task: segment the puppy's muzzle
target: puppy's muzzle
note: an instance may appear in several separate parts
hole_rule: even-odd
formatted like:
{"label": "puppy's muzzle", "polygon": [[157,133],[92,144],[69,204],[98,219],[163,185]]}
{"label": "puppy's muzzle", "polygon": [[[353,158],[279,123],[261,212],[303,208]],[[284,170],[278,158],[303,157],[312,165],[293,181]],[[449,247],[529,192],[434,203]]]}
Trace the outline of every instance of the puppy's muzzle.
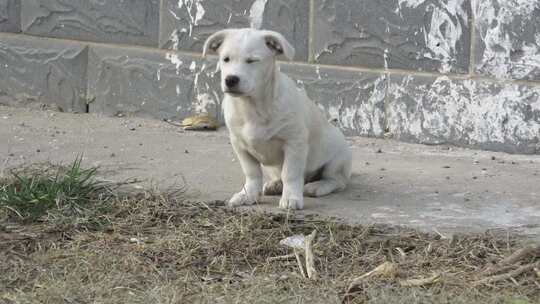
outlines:
{"label": "puppy's muzzle", "polygon": [[239,83],[240,83],[240,79],[239,77],[234,75],[230,75],[225,78],[225,84],[227,88],[227,90],[235,92],[236,91],[237,91]]}

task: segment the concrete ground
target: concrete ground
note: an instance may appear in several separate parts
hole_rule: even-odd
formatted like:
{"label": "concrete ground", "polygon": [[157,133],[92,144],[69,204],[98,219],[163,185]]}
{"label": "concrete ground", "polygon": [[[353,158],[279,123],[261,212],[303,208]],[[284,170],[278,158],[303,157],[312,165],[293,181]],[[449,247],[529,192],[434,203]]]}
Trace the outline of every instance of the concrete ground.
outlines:
{"label": "concrete ground", "polygon": [[[353,176],[350,187],[344,192],[319,199],[306,199],[304,214],[314,213],[339,218],[348,222],[402,225],[444,234],[456,232],[476,232],[492,229],[513,230],[540,239],[540,155],[529,156],[477,151],[445,146],[425,146],[371,138],[349,138],[354,155]],[[10,167],[44,161],[70,163],[78,155],[84,155],[83,166],[100,166],[103,178],[118,181],[136,177],[146,187],[150,183],[160,188],[186,183],[191,194],[202,200],[225,200],[242,186],[243,176],[229,144],[226,132],[185,132],[167,123],[150,119],[101,117],[89,114],[69,114],[37,110],[0,107],[0,175],[6,175]],[[268,197],[253,209],[278,212],[276,197]]]}

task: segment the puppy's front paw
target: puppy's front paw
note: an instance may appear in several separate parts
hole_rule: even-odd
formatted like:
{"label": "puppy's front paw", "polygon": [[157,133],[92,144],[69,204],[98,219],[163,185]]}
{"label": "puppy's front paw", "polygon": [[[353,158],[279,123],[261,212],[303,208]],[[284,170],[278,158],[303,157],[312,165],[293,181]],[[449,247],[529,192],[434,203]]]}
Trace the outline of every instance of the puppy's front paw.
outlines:
{"label": "puppy's front paw", "polygon": [[257,196],[249,195],[243,191],[242,191],[233,195],[231,199],[229,200],[227,206],[232,207],[244,205],[250,205],[254,204],[258,201],[258,197]]}
{"label": "puppy's front paw", "polygon": [[280,200],[279,207],[282,209],[287,209],[300,210],[304,208],[303,198],[296,199],[288,197],[283,196]]}

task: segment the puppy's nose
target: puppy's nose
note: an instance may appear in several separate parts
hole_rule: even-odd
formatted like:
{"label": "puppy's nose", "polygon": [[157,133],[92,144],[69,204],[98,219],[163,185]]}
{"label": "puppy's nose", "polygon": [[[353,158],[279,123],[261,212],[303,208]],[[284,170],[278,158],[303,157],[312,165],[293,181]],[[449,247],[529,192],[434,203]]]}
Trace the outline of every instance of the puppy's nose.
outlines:
{"label": "puppy's nose", "polygon": [[233,76],[227,76],[225,80],[225,83],[228,88],[232,88],[236,87],[239,83],[240,82],[240,78],[237,76],[231,75]]}

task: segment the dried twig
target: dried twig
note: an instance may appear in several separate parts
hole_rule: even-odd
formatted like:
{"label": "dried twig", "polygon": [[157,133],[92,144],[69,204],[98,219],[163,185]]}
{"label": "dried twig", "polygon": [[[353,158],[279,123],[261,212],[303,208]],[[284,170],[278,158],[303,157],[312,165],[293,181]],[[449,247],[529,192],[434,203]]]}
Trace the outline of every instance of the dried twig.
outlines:
{"label": "dried twig", "polygon": [[440,281],[442,277],[441,274],[436,274],[431,277],[427,278],[415,279],[400,281],[400,285],[403,287],[416,287],[430,285],[436,283]]}
{"label": "dried twig", "polygon": [[404,250],[402,248],[398,247],[396,247],[395,250],[400,254],[401,258],[406,258],[406,254]]}
{"label": "dried twig", "polygon": [[351,300],[351,296],[358,293],[359,290],[362,290],[361,286],[363,282],[372,277],[385,277],[394,278],[397,274],[397,264],[389,262],[385,262],[371,271],[368,272],[359,277],[355,278],[349,285],[345,293],[342,303],[347,303]]}
{"label": "dried twig", "polygon": [[449,239],[449,238],[440,232],[437,230],[439,229],[433,228],[433,230],[436,234],[440,236],[441,239],[446,240],[444,239]]}
{"label": "dried twig", "polygon": [[307,276],[303,266],[302,259],[301,259],[299,250],[295,249],[293,249],[294,253],[295,256],[297,261],[300,272],[303,278],[307,278]]}
{"label": "dried twig", "polygon": [[540,263],[532,263],[534,264],[530,264],[522,266],[514,270],[504,274],[496,275],[487,277],[477,281],[473,282],[473,285],[476,286],[483,284],[487,284],[496,282],[512,278],[517,276],[525,272],[532,270],[540,265]]}
{"label": "dried twig", "polygon": [[370,233],[372,229],[372,227],[370,226],[366,226],[362,232],[358,237],[358,239],[362,240],[363,239],[370,234]]}
{"label": "dried twig", "polygon": [[397,265],[393,263],[389,262],[384,262],[384,263],[380,265],[371,271],[359,277],[354,279],[353,282],[358,282],[366,279],[370,277],[378,276],[385,277],[395,277],[397,273]]}
{"label": "dried twig", "polygon": [[532,255],[540,255],[540,245],[536,245],[534,246],[530,245],[528,246],[516,251],[512,254],[506,258],[501,261],[500,264],[513,264],[522,260]]}
{"label": "dried twig", "polygon": [[505,270],[509,266],[521,261],[533,255],[540,255],[540,245],[533,246],[529,245],[516,251],[509,256],[505,258],[498,263],[490,266],[485,269],[481,274],[485,276],[491,275]]}
{"label": "dried twig", "polygon": [[310,235],[305,238],[305,249],[306,267],[308,278],[313,280],[317,280],[318,278],[318,274],[315,268],[314,261],[313,246],[313,242],[317,234],[317,230],[313,230],[313,231]]}
{"label": "dried twig", "polygon": [[397,273],[397,265],[393,263],[389,262],[384,262],[384,263],[380,265],[371,271],[370,271],[366,273],[361,276],[354,279],[353,280],[349,286],[348,290],[352,290],[354,286],[359,284],[369,278],[378,276],[383,277],[395,277]]}
{"label": "dried twig", "polygon": [[289,255],[285,255],[272,257],[267,258],[267,262],[279,261],[284,260],[288,260],[294,258],[295,258],[295,254],[287,254]]}

